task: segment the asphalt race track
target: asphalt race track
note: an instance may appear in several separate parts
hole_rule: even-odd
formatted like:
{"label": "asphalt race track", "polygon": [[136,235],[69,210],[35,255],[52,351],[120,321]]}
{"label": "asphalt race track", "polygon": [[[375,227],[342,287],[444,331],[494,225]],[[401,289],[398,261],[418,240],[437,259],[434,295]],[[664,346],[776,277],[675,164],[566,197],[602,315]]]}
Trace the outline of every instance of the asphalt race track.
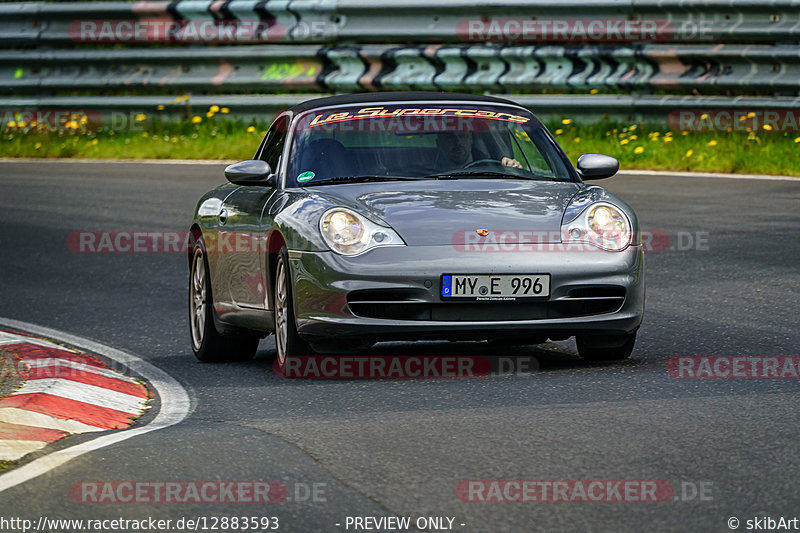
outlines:
{"label": "asphalt race track", "polygon": [[[581,362],[572,341],[528,347],[442,342],[380,344],[370,351],[375,354],[490,355],[537,363],[538,370],[470,379],[392,380],[288,380],[273,374],[274,341],[265,338],[253,362],[212,365],[198,363],[190,351],[187,315],[188,266],[182,254],[76,254],[66,246],[69,233],[81,230],[185,230],[199,194],[222,181],[222,165],[1,162],[0,173],[0,315],[80,335],[138,355],[175,377],[189,391],[193,410],[184,422],[83,455],[37,478],[0,493],[0,517],[99,518],[278,516],[281,531],[346,531],[347,516],[455,517],[453,530],[469,532],[566,531],[727,531],[731,516],[744,522],[755,517],[792,518],[800,509],[800,479],[796,466],[800,443],[798,379],[676,379],[667,374],[667,361],[674,356],[799,356],[800,267],[800,182],[653,176],[618,176],[602,182],[636,208],[644,229],[667,233],[672,247],[646,255],[647,311],[631,361],[607,364]],[[98,504],[73,502],[69,486],[80,481],[204,481],[277,481],[287,486],[288,500],[277,504],[229,503]],[[674,497],[662,502],[464,502],[455,493],[461,480],[663,480],[675,487]],[[316,483],[317,498],[308,494]]]}

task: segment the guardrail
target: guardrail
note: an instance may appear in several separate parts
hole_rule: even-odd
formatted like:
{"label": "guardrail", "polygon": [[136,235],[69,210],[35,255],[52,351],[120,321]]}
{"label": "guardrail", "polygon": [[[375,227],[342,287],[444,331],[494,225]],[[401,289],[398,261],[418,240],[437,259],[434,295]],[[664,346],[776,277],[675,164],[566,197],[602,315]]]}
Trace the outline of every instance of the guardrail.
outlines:
{"label": "guardrail", "polygon": [[470,46],[363,46],[261,45],[229,47],[129,49],[15,50],[0,51],[0,78],[4,92],[137,90],[142,91],[310,91],[396,90],[414,89],[513,92],[537,90],[602,89],[617,91],[700,91],[707,94],[744,91],[751,94],[796,93],[800,85],[800,56],[797,45],[635,45],[513,46],[487,44]]}
{"label": "guardrail", "polygon": [[[0,42],[5,46],[12,44],[65,44],[98,41],[81,37],[81,23],[109,22],[127,36],[117,35],[121,41],[137,42],[129,24],[138,23],[143,26],[169,28],[168,23],[178,23],[164,40],[192,45],[198,41],[181,34],[179,26],[190,21],[231,22],[263,22],[270,30],[272,40],[300,43],[415,43],[434,44],[497,41],[525,42],[560,41],[620,42],[625,41],[775,43],[800,41],[797,0],[549,0],[483,0],[479,3],[466,0],[290,0],[266,2],[251,0],[214,1],[210,0],[184,0],[175,2],[40,2],[0,4]],[[84,35],[102,31],[98,26]],[[153,37],[144,31],[144,41]],[[232,38],[228,44],[240,42]],[[113,31],[105,37],[115,37]]]}
{"label": "guardrail", "polygon": [[[74,106],[87,94],[87,105],[104,111],[149,110],[179,94],[192,93],[192,101],[230,107],[233,115],[259,116],[305,99],[312,93],[418,89],[516,94],[512,98],[543,113],[579,115],[591,119],[606,116],[631,119],[664,116],[675,110],[707,107],[731,110],[791,110],[800,108],[800,0],[485,0],[478,4],[461,0],[314,0],[231,1],[184,0],[173,2],[0,3],[0,108]],[[568,96],[530,94],[556,91],[618,93]],[[178,108],[162,110],[165,117],[181,117]]]}
{"label": "guardrail", "polygon": [[[579,117],[585,121],[610,120],[628,122],[647,122],[675,129],[705,129],[725,130],[724,121],[733,127],[742,116],[757,114],[755,120],[744,121],[743,126],[769,123],[774,124],[777,131],[797,131],[800,127],[800,98],[783,98],[725,97],[597,95],[515,95],[507,97],[531,110],[543,121],[558,121],[566,117]],[[57,113],[62,117],[74,113],[81,115],[100,116],[114,129],[124,129],[138,122],[136,116],[144,113],[149,121],[155,119],[166,122],[184,120],[195,114],[202,114],[213,105],[229,107],[229,116],[248,121],[268,121],[272,115],[307,99],[321,96],[325,94],[243,95],[227,95],[189,96],[177,103],[164,96],[18,97],[0,98],[0,126],[24,113],[34,111]],[[53,118],[45,116],[41,123],[52,122]],[[702,116],[713,122],[704,126]],[[786,120],[796,121],[786,128]]]}

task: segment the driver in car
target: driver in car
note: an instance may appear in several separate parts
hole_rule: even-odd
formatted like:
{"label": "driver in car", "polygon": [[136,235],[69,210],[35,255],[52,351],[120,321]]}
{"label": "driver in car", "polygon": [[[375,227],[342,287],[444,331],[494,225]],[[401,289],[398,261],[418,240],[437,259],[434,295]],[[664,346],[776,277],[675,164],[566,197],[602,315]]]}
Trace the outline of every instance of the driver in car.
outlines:
{"label": "driver in car", "polygon": [[[447,132],[437,134],[436,142],[438,150],[437,157],[437,163],[454,168],[462,168],[473,161],[472,150],[472,134],[468,132]],[[502,157],[500,163],[504,166],[522,168],[522,164],[515,159],[510,157]]]}

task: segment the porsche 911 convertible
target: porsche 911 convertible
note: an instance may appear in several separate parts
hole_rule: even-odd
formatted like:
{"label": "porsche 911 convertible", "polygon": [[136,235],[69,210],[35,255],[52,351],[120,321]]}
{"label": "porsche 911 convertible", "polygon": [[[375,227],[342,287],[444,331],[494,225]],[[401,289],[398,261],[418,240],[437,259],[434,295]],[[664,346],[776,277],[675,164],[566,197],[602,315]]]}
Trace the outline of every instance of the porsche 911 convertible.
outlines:
{"label": "porsche 911 convertible", "polygon": [[198,202],[191,227],[189,308],[192,349],[201,362],[252,358],[260,338],[275,332],[278,364],[293,356],[363,348],[380,341],[434,339],[466,340],[485,339],[534,344],[575,336],[580,356],[589,360],[624,359],[631,354],[644,311],[643,253],[636,214],[624,201],[605,189],[583,182],[614,176],[619,166],[615,159],[597,154],[582,155],[575,169],[546,128],[528,110],[506,99],[445,93],[401,92],[335,96],[307,101],[277,115],[252,159],[233,164],[224,169],[228,182],[208,192]]}

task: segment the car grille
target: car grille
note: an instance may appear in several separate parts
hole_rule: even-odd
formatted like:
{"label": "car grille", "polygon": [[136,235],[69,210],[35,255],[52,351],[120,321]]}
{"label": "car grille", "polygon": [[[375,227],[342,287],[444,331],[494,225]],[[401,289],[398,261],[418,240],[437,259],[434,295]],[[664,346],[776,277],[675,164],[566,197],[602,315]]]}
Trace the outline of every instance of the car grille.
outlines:
{"label": "car grille", "polygon": [[412,289],[378,290],[362,290],[349,293],[347,299],[349,308],[355,315],[367,318],[419,321],[508,321],[565,318],[587,316],[614,312],[621,308],[626,294],[625,287],[613,286],[585,287],[571,289],[566,296],[554,300],[531,302],[430,302],[428,293]]}

